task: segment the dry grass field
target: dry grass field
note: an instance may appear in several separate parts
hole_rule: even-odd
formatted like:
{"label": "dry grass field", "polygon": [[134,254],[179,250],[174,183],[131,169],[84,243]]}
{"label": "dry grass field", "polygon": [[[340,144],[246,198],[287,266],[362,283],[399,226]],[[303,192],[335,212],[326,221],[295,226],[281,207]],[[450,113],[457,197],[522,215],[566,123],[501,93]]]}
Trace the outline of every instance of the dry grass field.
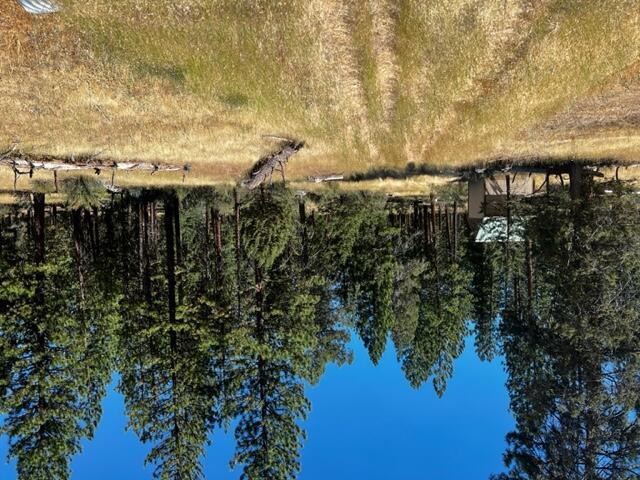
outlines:
{"label": "dry grass field", "polygon": [[[328,173],[347,173],[385,166],[403,168],[407,163],[455,166],[508,157],[524,160],[540,156],[593,158],[612,157],[631,162],[640,159],[640,0],[453,0],[445,1],[406,0],[58,0],[65,8],[58,14],[36,17],[24,13],[14,0],[0,0],[0,150],[13,144],[26,153],[68,156],[101,152],[102,157],[192,164],[193,170],[186,181],[191,184],[238,180],[253,162],[276,145],[264,134],[279,134],[305,139],[310,146],[290,161],[289,178]],[[124,184],[181,181],[174,175],[125,175],[118,178]],[[11,172],[0,172],[0,188],[13,181]]]}

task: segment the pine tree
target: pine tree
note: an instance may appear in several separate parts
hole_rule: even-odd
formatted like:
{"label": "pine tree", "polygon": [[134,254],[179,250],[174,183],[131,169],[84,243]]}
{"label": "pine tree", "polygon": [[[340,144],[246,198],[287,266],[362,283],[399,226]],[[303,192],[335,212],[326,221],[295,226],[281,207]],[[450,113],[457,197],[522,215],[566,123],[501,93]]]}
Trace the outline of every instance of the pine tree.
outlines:
{"label": "pine tree", "polygon": [[162,260],[151,274],[151,295],[145,298],[144,291],[135,292],[127,299],[121,335],[120,358],[121,381],[118,389],[124,394],[130,428],[136,432],[142,442],[153,444],[145,463],[155,465],[154,477],[161,479],[203,479],[201,460],[214,419],[215,384],[212,380],[211,364],[206,340],[208,333],[204,319],[191,317],[192,309],[179,302],[180,279],[177,273],[181,268],[181,243],[179,233],[179,203],[175,194],[167,194],[164,199],[164,225],[162,241],[165,248],[157,253]]}
{"label": "pine tree", "polygon": [[80,451],[80,440],[92,437],[101,413],[100,404],[111,375],[112,339],[117,323],[117,298],[106,298],[98,291],[83,300],[73,271],[68,238],[61,232],[50,228],[45,234],[44,194],[34,194],[34,234],[30,240],[22,239],[12,258],[6,259],[0,286],[0,349],[6,381],[0,389],[0,411],[6,415],[2,430],[10,439],[9,457],[17,459],[17,472],[20,479],[68,479],[70,458]]}
{"label": "pine tree", "polygon": [[640,307],[637,292],[640,285],[640,263],[638,259],[638,203],[632,195],[572,198],[560,192],[523,209],[528,215],[527,233],[532,242],[532,256],[536,271],[534,296],[529,305],[523,302],[516,306],[513,300],[505,313],[502,328],[512,407],[517,423],[516,430],[508,436],[509,447],[504,459],[511,470],[504,478],[555,478],[572,479],[637,478],[640,473],[640,429],[637,418],[640,396],[638,343],[640,332]]}

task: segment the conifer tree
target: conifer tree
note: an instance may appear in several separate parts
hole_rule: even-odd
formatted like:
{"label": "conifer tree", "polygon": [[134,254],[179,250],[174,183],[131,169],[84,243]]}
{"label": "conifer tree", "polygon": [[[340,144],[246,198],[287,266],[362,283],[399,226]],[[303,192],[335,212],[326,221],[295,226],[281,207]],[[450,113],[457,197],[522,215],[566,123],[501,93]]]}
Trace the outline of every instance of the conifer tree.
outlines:
{"label": "conifer tree", "polygon": [[633,195],[572,198],[563,191],[535,203],[524,211],[528,214],[527,233],[532,242],[532,256],[536,271],[534,294],[532,304],[511,302],[504,314],[502,326],[512,408],[516,419],[516,431],[508,436],[509,447],[504,460],[511,470],[502,478],[625,479],[637,478],[640,473],[640,428],[637,414],[640,403],[638,341],[640,337],[640,308],[637,292],[640,285],[640,263],[638,259],[639,205]]}
{"label": "conifer tree", "polygon": [[81,440],[92,436],[101,414],[100,404],[111,375],[112,341],[117,322],[117,298],[106,298],[98,290],[83,300],[72,266],[69,239],[62,231],[45,227],[44,194],[34,194],[33,237],[19,239],[11,259],[3,256],[2,280],[0,284],[0,364],[6,376],[0,390],[0,411],[6,416],[1,430],[9,437],[9,457],[17,460],[18,479],[69,479],[69,464],[73,455],[79,453]]}

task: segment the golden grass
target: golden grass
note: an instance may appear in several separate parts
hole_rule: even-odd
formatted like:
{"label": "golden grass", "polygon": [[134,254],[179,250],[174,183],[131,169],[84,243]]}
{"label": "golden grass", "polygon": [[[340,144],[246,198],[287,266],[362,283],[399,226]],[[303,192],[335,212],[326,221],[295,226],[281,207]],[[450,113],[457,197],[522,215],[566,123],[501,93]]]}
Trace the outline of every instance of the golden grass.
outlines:
{"label": "golden grass", "polygon": [[[637,61],[640,55],[640,14],[635,1],[599,2],[595,1],[573,2],[556,1],[549,4],[544,15],[534,20],[527,49],[496,85],[476,102],[467,106],[464,120],[457,123],[432,147],[431,154],[446,163],[473,155],[488,158],[496,156],[533,157],[546,153],[594,158],[612,155],[624,159],[637,158],[640,151],[637,133],[638,123],[633,127],[634,135],[624,124],[618,124],[619,132],[611,136],[627,137],[627,141],[612,143],[605,151],[598,148],[607,143],[595,139],[595,132],[585,132],[580,139],[571,134],[559,135],[541,135],[539,125],[549,121],[594,90],[602,90],[612,77]],[[550,144],[547,149],[548,140],[562,144],[559,149]]]}
{"label": "golden grass", "polygon": [[[408,162],[451,166],[508,156],[614,157],[633,162],[640,154],[640,124],[628,110],[640,97],[637,69],[629,70],[640,59],[640,10],[636,0],[566,2],[562,0],[452,0],[444,3],[416,0],[142,0],[64,0],[65,8],[59,15],[34,18],[21,11],[13,1],[0,4],[0,148],[18,141],[22,151],[66,156],[102,152],[103,157],[192,164],[193,170],[186,180],[190,185],[238,180],[259,157],[276,146],[261,135],[273,133],[306,139],[310,146],[290,161],[288,177],[300,179],[313,174],[347,173],[380,166],[403,167]],[[118,177],[123,184],[165,182],[164,177],[129,174]],[[619,86],[625,71],[625,85],[636,85],[636,96]]]}

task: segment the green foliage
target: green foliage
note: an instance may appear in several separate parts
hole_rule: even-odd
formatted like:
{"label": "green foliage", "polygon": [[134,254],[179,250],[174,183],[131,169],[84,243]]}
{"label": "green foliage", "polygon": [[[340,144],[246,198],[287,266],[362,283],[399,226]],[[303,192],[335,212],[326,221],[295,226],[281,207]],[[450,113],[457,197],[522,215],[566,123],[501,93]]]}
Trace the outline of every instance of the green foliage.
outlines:
{"label": "green foliage", "polygon": [[339,194],[322,197],[319,205],[314,232],[317,249],[315,253],[318,259],[318,268],[328,265],[334,265],[334,269],[339,272],[341,266],[345,265],[352,255],[359,238],[363,224],[372,211],[379,211],[383,209],[386,201],[382,196],[363,194]]}
{"label": "green foliage", "polygon": [[533,244],[534,281],[535,291],[530,303],[512,301],[505,310],[501,327],[509,376],[508,386],[511,397],[511,407],[516,419],[516,431],[508,436],[509,447],[504,459],[511,472],[505,478],[636,478],[640,472],[640,432],[637,413],[640,402],[638,376],[640,366],[636,346],[640,338],[640,304],[636,293],[640,287],[640,263],[638,259],[638,201],[631,195],[588,198],[573,200],[561,193],[522,207],[528,215],[527,233]]}
{"label": "green foliage", "polygon": [[159,480],[203,478],[202,459],[214,429],[233,427],[237,444],[231,463],[245,479],[293,479],[298,475],[305,434],[303,423],[311,409],[304,386],[319,382],[327,364],[352,361],[347,347],[352,330],[360,336],[374,364],[381,359],[390,334],[405,376],[414,389],[431,380],[438,395],[443,395],[472,324],[478,353],[484,359],[504,355],[516,428],[509,436],[505,459],[510,471],[501,478],[637,478],[640,452],[639,395],[640,283],[638,200],[621,187],[605,197],[595,184],[588,195],[576,200],[561,192],[510,204],[513,216],[522,219],[526,241],[468,245],[467,230],[460,231],[457,245],[442,227],[430,243],[416,225],[391,226],[385,198],[365,195],[308,196],[305,222],[297,216],[296,200],[286,191],[253,192],[240,198],[241,238],[237,249],[234,205],[229,192],[200,189],[183,193],[140,190],[98,211],[64,212],[47,226],[44,261],[34,248],[33,225],[20,222],[14,235],[3,231],[0,255],[0,410],[20,479],[68,479],[70,457],[80,452],[81,440],[92,436],[100,416],[100,402],[116,364],[131,430],[151,448],[146,460]]}
{"label": "green foliage", "polygon": [[424,276],[418,324],[412,344],[400,353],[404,372],[413,387],[417,388],[432,375],[434,387],[439,396],[446,390],[446,382],[453,374],[453,362],[462,352],[467,331],[467,323],[471,313],[471,296],[467,287],[470,280],[469,272],[452,262],[438,272],[431,270]]}
{"label": "green foliage", "polygon": [[[136,433],[142,442],[153,445],[144,463],[154,465],[154,477],[162,480],[203,478],[201,461],[215,417],[214,406],[218,390],[211,362],[208,337],[212,333],[199,307],[206,303],[207,299],[194,306],[190,303],[179,305],[176,312],[170,312],[168,268],[180,269],[180,265],[170,265],[166,259],[171,248],[175,257],[182,245],[177,239],[177,229],[171,244],[165,234],[155,245],[148,245],[147,250],[136,260],[144,265],[148,262],[146,256],[157,255],[164,261],[150,265],[150,271],[137,270],[149,279],[140,278],[138,283],[149,282],[152,295],[146,296],[140,291],[133,292],[124,300],[123,323],[119,345],[120,383],[118,387],[125,397],[125,406],[129,418],[128,427]],[[170,198],[165,203],[165,222],[173,230],[175,217],[180,212],[169,210],[166,205],[174,199]],[[143,211],[149,206],[144,196],[140,201],[138,211]],[[183,274],[178,271],[178,290],[182,290]],[[145,220],[139,217],[143,229]]]}
{"label": "green foliage", "polygon": [[413,258],[408,258],[396,271],[394,290],[393,306],[394,310],[394,322],[391,333],[396,352],[400,353],[412,343],[418,327],[422,302],[421,295],[422,280],[427,272],[429,267],[425,260]]}
{"label": "green foliage", "polygon": [[80,452],[82,438],[91,438],[101,415],[100,405],[111,375],[114,335],[117,324],[117,297],[108,297],[96,290],[81,302],[78,283],[74,275],[66,238],[53,234],[47,246],[58,253],[45,263],[37,264],[30,259],[31,245],[27,242],[16,245],[15,256],[8,262],[6,256],[0,263],[4,263],[0,280],[0,363],[3,375],[0,385],[0,411],[6,416],[1,431],[9,437],[9,457],[17,460],[18,479],[69,479],[69,463],[72,456]]}
{"label": "green foliage", "polygon": [[367,216],[362,222],[350,256],[345,265],[347,293],[355,305],[356,328],[362,339],[372,361],[377,364],[385,350],[389,331],[394,322],[393,302],[394,278],[397,266],[393,252],[393,243],[396,232],[394,228],[388,226],[385,209],[374,210],[370,208]]}
{"label": "green foliage", "polygon": [[100,207],[104,202],[106,195],[105,187],[98,181],[91,177],[81,176],[65,179],[62,183],[62,191],[66,197],[66,202],[69,208],[74,209],[89,209],[93,207]]}
{"label": "green foliage", "polygon": [[265,194],[261,193],[252,196],[243,208],[242,215],[242,232],[245,252],[250,259],[256,261],[260,267],[267,269],[272,266],[277,257],[283,252],[295,231],[295,202],[290,192],[280,190]]}
{"label": "green foliage", "polygon": [[153,445],[145,462],[155,466],[154,477],[161,479],[193,479],[204,478],[200,461],[203,454],[212,420],[215,388],[213,384],[208,355],[199,345],[203,343],[189,318],[180,319],[178,325],[170,326],[153,312],[149,312],[147,319],[131,317],[126,319],[143,325],[147,323],[147,328],[129,331],[126,343],[121,346],[121,381],[118,389],[125,395],[125,404],[129,420],[128,426],[138,435],[141,441]]}
{"label": "green foliage", "polygon": [[505,284],[507,283],[505,265],[506,258],[504,254],[505,250],[500,243],[487,243],[485,244],[474,244],[470,253],[470,259],[474,267],[473,286],[473,324],[475,348],[480,359],[492,361],[498,352],[498,318],[501,307],[504,303]]}

